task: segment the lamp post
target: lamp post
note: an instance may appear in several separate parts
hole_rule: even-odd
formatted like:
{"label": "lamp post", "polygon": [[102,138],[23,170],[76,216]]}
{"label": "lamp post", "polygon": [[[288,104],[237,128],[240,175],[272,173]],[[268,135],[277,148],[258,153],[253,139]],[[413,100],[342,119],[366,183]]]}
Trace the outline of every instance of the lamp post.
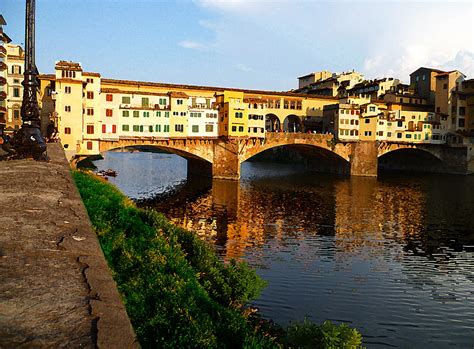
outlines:
{"label": "lamp post", "polygon": [[8,150],[14,157],[21,158],[32,156],[36,160],[45,160],[46,143],[40,131],[41,122],[37,98],[37,91],[39,87],[38,77],[38,71],[35,64],[35,0],[26,0],[25,33],[25,65],[23,85],[23,99],[21,109],[22,125],[20,129],[15,133],[7,146]]}

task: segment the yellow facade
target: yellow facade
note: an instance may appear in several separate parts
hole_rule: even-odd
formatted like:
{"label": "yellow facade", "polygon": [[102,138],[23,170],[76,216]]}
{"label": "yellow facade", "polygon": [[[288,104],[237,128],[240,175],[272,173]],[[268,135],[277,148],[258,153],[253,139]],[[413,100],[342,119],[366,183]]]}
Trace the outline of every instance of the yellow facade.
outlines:
{"label": "yellow facade", "polygon": [[362,117],[360,121],[359,128],[359,140],[364,141],[375,141],[376,137],[376,132],[378,120],[376,116],[368,116],[366,117]]}
{"label": "yellow facade", "polygon": [[219,112],[219,136],[232,137],[243,137],[248,136],[248,116],[247,109],[244,102],[244,93],[236,91],[224,91],[223,95],[216,95],[216,101]]}
{"label": "yellow facade", "polygon": [[172,92],[168,95],[170,95],[171,107],[170,130],[170,134],[169,134],[171,138],[183,138],[187,136],[188,132],[188,95],[182,92]]}

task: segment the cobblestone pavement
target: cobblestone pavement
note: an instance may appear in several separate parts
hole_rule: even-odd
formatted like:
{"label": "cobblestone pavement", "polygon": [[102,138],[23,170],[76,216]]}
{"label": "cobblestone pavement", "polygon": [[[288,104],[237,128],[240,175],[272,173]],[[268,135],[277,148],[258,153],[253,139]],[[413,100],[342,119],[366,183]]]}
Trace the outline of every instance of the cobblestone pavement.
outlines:
{"label": "cobblestone pavement", "polygon": [[101,250],[96,236],[91,227],[87,214],[71,176],[69,167],[60,144],[48,144],[48,152],[51,162],[37,162],[29,159],[0,162],[0,348],[22,347],[49,348],[53,347],[84,348],[125,348],[138,347],[131,325]]}

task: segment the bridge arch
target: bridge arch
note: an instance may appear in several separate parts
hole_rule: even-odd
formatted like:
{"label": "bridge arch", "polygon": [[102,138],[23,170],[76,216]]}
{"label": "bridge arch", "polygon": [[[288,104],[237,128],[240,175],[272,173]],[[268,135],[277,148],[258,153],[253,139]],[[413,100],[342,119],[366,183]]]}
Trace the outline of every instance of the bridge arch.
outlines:
{"label": "bridge arch", "polygon": [[293,133],[298,132],[302,132],[303,130],[303,123],[301,119],[301,118],[294,114],[290,114],[284,119],[283,124],[283,131],[286,132]]}
{"label": "bridge arch", "polygon": [[304,164],[305,169],[309,171],[341,174],[346,175],[350,174],[350,161],[331,149],[320,145],[307,144],[303,143],[289,143],[287,144],[276,144],[269,146],[260,148],[259,151],[241,158],[241,164],[244,162],[260,156],[265,156],[263,153],[273,150],[275,151],[271,153],[270,158],[278,158],[283,160],[298,159],[301,164]]}
{"label": "bridge arch", "polygon": [[102,151],[101,150],[101,154],[108,151],[115,151],[119,150],[128,151],[152,152],[155,150],[161,150],[181,157],[188,160],[190,159],[207,162],[211,164],[213,162],[197,154],[192,153],[181,149],[167,146],[159,145],[144,145],[139,145],[119,146],[113,147],[109,149]]}
{"label": "bridge arch", "polygon": [[444,166],[444,161],[437,152],[434,151],[429,148],[421,147],[408,146],[404,147],[395,147],[397,148],[379,151],[378,158],[378,165],[379,171],[406,171],[429,172],[440,172]]}
{"label": "bridge arch", "polygon": [[277,115],[270,113],[271,114],[266,114],[265,119],[265,128],[267,132],[274,132],[281,131],[281,123],[279,118]]}
{"label": "bridge arch", "polygon": [[256,144],[253,144],[249,147],[244,149],[239,156],[239,161],[241,163],[267,150],[274,148],[286,146],[317,150],[323,153],[329,154],[333,154],[336,156],[349,163],[350,161],[350,152],[348,148],[341,144],[333,145],[333,135],[313,134],[307,134],[301,133],[299,134],[273,134],[275,135],[268,134],[266,140]]}
{"label": "bridge arch", "polygon": [[118,149],[135,149],[141,151],[151,151],[154,149],[160,149],[187,159],[187,167],[188,177],[193,176],[203,176],[208,177],[212,176],[212,170],[214,158],[214,147],[213,140],[195,140],[191,139],[165,140],[145,140],[124,139],[117,141],[101,141],[99,148],[101,153],[111,150]]}
{"label": "bridge arch", "polygon": [[213,140],[197,140],[189,139],[163,140],[149,139],[145,140],[135,139],[121,139],[117,141],[113,141],[101,140],[99,146],[100,153],[111,150],[118,149],[135,149],[143,151],[157,149],[161,149],[180,156],[187,159],[194,159],[208,162],[212,164],[214,159],[213,148]]}
{"label": "bridge arch", "polygon": [[378,151],[378,156],[379,158],[383,156],[387,155],[391,153],[403,151],[403,152],[416,153],[420,154],[423,153],[428,154],[437,159],[442,161],[442,159],[437,151],[428,146],[418,145],[414,145],[398,144],[389,145],[383,144]]}

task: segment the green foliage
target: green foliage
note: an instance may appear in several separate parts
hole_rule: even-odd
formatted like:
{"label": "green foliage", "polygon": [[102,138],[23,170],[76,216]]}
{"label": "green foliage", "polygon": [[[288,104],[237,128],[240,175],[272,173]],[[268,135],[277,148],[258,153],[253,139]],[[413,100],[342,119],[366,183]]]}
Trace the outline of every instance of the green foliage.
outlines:
{"label": "green foliage", "polygon": [[244,304],[259,296],[260,292],[266,285],[265,281],[258,277],[254,270],[248,267],[245,262],[238,262],[231,260],[229,264],[223,264],[217,257],[214,251],[210,249],[206,242],[202,241],[194,234],[188,231],[170,224],[162,214],[150,210],[146,212],[147,223],[158,229],[166,228],[176,240],[169,243],[177,243],[182,250],[186,254],[186,258],[191,265],[198,273],[199,280],[211,297],[223,305],[239,308]]}
{"label": "green foliage", "polygon": [[146,348],[354,348],[361,347],[361,334],[345,325],[336,325],[326,322],[318,326],[306,320],[302,323],[289,326],[286,333],[282,328],[271,322],[245,315],[243,305],[259,295],[265,284],[247,264],[231,261],[227,264],[222,263],[211,248],[193,234],[169,223],[163,215],[151,210],[139,209],[113,186],[100,179],[82,172],[74,172],[73,175],[112,272],[141,345]]}
{"label": "green foliage", "polygon": [[74,172],[74,177],[93,225],[96,230],[106,258],[111,268],[142,347],[180,347],[193,348],[242,347],[244,342],[254,337],[253,330],[239,307],[260,293],[264,283],[246,264],[233,262],[226,265],[219,261],[210,247],[198,239],[191,233],[170,224],[161,214],[137,208],[116,189],[101,180],[81,172]]}
{"label": "green foliage", "polygon": [[349,328],[346,324],[336,325],[329,321],[325,321],[322,325],[317,325],[305,319],[303,323],[294,323],[288,326],[284,340],[285,347],[292,348],[300,348],[304,349],[314,348],[337,349],[341,348],[348,349],[352,349],[361,348],[362,336],[357,330]]}

